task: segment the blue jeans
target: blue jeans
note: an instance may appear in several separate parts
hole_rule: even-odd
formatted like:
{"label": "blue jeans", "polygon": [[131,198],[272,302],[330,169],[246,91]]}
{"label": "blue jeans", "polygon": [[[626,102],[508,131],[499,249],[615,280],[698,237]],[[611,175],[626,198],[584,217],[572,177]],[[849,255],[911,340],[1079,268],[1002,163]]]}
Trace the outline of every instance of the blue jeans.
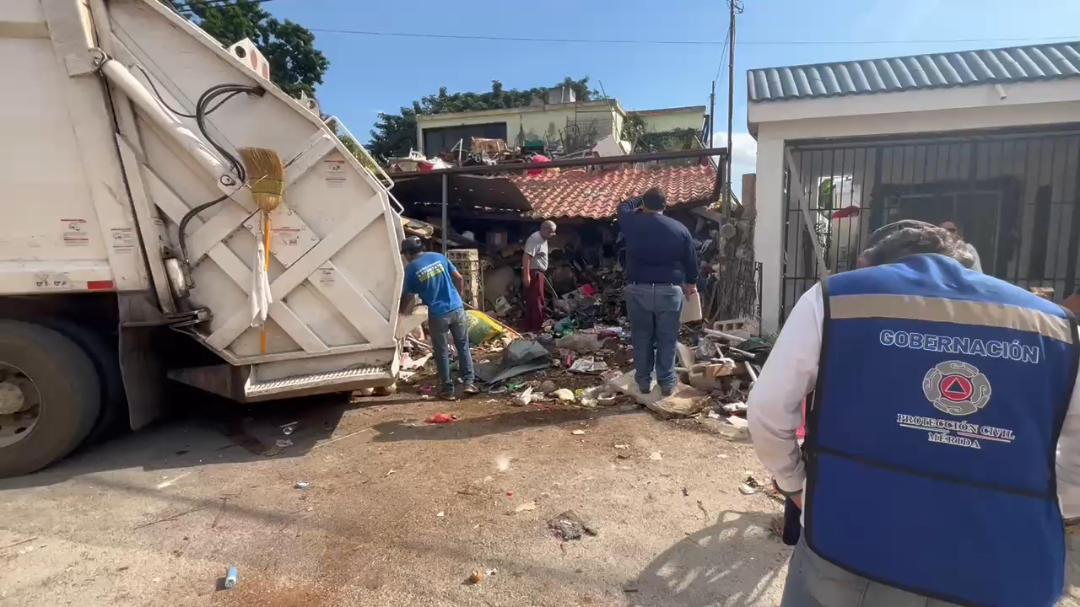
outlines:
{"label": "blue jeans", "polygon": [[631,328],[631,334],[634,354],[635,378],[638,388],[647,393],[652,387],[651,376],[655,366],[656,381],[664,390],[674,388],[677,381],[675,369],[676,346],[679,334],[684,297],[681,287],[674,285],[655,285],[629,284],[623,289]]}
{"label": "blue jeans", "polygon": [[441,316],[429,317],[428,322],[435,361],[442,390],[451,393],[454,389],[454,384],[451,377],[449,356],[448,333],[452,334],[458,355],[460,373],[465,383],[470,384],[474,382],[474,373],[469,341],[466,313],[462,307]]}

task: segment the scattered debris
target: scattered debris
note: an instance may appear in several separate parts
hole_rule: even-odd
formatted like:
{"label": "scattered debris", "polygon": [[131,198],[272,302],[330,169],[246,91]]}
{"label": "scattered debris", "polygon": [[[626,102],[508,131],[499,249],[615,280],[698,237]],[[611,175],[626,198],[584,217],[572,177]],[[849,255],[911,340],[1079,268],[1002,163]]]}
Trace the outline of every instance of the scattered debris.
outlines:
{"label": "scattered debris", "polygon": [[562,401],[566,401],[573,402],[575,399],[574,393],[568,389],[563,388],[557,390],[553,392],[553,396]]}
{"label": "scattered debris", "polygon": [[658,451],[657,451],[650,453],[649,459],[655,461],[660,461],[663,459],[662,456],[662,452]]}
{"label": "scattered debris", "polygon": [[614,448],[618,450],[627,450],[631,447],[627,444],[616,444],[615,443]]}
{"label": "scattered debris", "polygon": [[471,574],[467,580],[469,584],[475,585],[480,583],[484,578],[483,573],[478,570],[474,570]]}
{"label": "scattered debris", "polygon": [[535,501],[532,501],[522,504],[521,504],[514,508],[513,513],[519,513],[527,511],[532,511],[536,509],[537,505]]}
{"label": "scattered debris", "polygon": [[574,510],[569,510],[562,513],[548,521],[548,525],[550,529],[565,541],[579,539],[585,534],[592,536],[598,536],[598,530],[585,521]]}
{"label": "scattered debris", "polygon": [[584,430],[579,429],[577,430],[573,430],[572,433],[574,435],[583,435],[587,432]]}
{"label": "scattered debris", "polygon": [[751,495],[757,493],[763,486],[753,475],[752,471],[745,471],[745,480],[740,486],[740,492],[746,495]]}
{"label": "scattered debris", "polygon": [[540,384],[539,389],[540,392],[545,394],[555,392],[558,388],[555,382],[551,380],[545,380]]}
{"label": "scattered debris", "polygon": [[437,414],[427,419],[425,423],[432,424],[443,424],[450,423],[456,420],[456,416],[449,415],[444,413],[437,413]]}
{"label": "scattered debris", "polygon": [[298,421],[294,421],[280,426],[284,435],[291,435],[298,425]]}
{"label": "scattered debris", "polygon": [[231,567],[227,569],[227,574],[224,581],[224,587],[227,589],[232,589],[237,585],[238,581],[238,571],[237,567]]}
{"label": "scattered debris", "polygon": [[306,481],[300,481],[295,483],[294,488],[297,489],[302,489],[300,490],[308,489],[311,485],[311,483]]}
{"label": "scattered debris", "polygon": [[39,536],[35,536],[28,539],[23,540],[8,544],[4,546],[0,547],[0,550],[17,546],[32,542],[38,539]]}
{"label": "scattered debris", "polygon": [[439,518],[445,517],[445,512],[443,511],[439,511],[436,516]]}
{"label": "scattered debris", "polygon": [[195,512],[201,511],[208,506],[199,506],[189,510],[176,514],[165,517],[146,523],[134,527],[133,529],[140,529],[161,523],[171,521]]}
{"label": "scattered debris", "polygon": [[601,349],[602,343],[597,334],[590,333],[573,333],[555,340],[555,344],[556,348],[570,350],[578,353],[585,354],[591,353]]}
{"label": "scattered debris", "polygon": [[745,413],[748,409],[746,403],[742,402],[735,402],[722,405],[723,411],[730,414],[735,413],[741,412]]}
{"label": "scattered debris", "polygon": [[597,361],[593,356],[589,356],[576,359],[569,368],[568,370],[572,372],[588,374],[593,374],[602,372],[608,370],[608,365],[603,361]]}
{"label": "scattered debris", "polygon": [[293,442],[289,439],[276,439],[276,447],[281,448],[285,448],[293,445]]}
{"label": "scattered debris", "polygon": [[682,489],[682,494],[683,492],[684,497],[689,497],[689,488],[684,486]]}
{"label": "scattered debris", "polygon": [[535,400],[536,400],[538,395],[534,395],[532,386],[526,389],[526,390],[514,397],[513,402],[515,406],[523,407],[528,405]]}

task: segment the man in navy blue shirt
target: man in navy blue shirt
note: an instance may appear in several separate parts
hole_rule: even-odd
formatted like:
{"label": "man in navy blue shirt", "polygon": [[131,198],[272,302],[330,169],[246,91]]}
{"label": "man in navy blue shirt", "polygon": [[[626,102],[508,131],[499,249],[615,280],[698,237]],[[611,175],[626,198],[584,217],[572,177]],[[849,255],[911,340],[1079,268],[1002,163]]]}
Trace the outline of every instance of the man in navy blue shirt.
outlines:
{"label": "man in navy blue shirt", "polygon": [[684,224],[663,215],[666,201],[660,189],[652,188],[639,197],[624,201],[618,205],[618,222],[626,243],[626,285],[624,292],[631,327],[636,383],[642,394],[652,390],[652,373],[655,366],[656,379],[664,396],[670,395],[676,386],[675,361],[681,314],[685,297],[697,292],[698,260],[692,237]]}
{"label": "man in navy blue shirt", "polygon": [[406,313],[416,294],[428,308],[428,322],[435,361],[441,385],[441,396],[447,400],[456,400],[455,390],[450,371],[448,339],[447,334],[452,334],[458,354],[460,370],[466,394],[476,394],[479,390],[475,387],[466,316],[459,292],[463,289],[464,282],[463,277],[445,256],[432,252],[425,252],[419,238],[411,236],[402,241],[401,252],[409,263],[405,270],[405,282],[400,304],[400,312]]}

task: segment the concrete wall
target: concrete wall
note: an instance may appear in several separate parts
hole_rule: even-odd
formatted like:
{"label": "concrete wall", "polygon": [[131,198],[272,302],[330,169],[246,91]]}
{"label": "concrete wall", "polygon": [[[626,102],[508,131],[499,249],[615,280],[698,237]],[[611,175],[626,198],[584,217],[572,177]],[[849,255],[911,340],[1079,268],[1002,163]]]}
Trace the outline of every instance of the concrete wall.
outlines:
{"label": "concrete wall", "polygon": [[644,121],[646,132],[650,133],[663,132],[679,129],[690,128],[700,132],[704,124],[705,114],[705,106],[687,108],[681,108],[677,110],[664,110],[653,112],[648,111],[640,112],[630,112],[638,116]]}
{"label": "concrete wall", "polygon": [[[587,122],[595,120],[596,136],[597,141],[612,133],[621,131],[624,113],[615,101],[597,101],[574,104],[558,104],[507,110],[496,110],[428,116],[418,118],[418,142],[422,147],[424,139],[423,134],[424,129],[503,122],[507,125],[508,146],[512,147],[521,145],[523,141],[542,140],[553,144],[561,140],[569,119],[584,128]],[[423,151],[430,155],[438,151]]]}
{"label": "concrete wall", "polygon": [[751,103],[748,112],[750,127],[757,137],[757,223],[755,229],[755,255],[763,265],[763,284],[762,329],[767,332],[779,329],[784,247],[783,239],[784,149],[788,143],[803,140],[834,140],[858,137],[923,134],[1042,125],[1080,123],[1080,88],[1075,80],[1055,82],[1005,85],[1005,99],[996,88],[991,86],[780,102]]}

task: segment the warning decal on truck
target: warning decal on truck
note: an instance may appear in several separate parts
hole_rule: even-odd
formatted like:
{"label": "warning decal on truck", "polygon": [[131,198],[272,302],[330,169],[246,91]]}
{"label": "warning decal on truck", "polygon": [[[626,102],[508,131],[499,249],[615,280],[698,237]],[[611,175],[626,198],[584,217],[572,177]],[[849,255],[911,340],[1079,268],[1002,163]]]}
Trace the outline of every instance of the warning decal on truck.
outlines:
{"label": "warning decal on truck", "polygon": [[83,219],[61,219],[62,229],[63,246],[89,246],[89,233],[87,227],[87,222]]}
{"label": "warning decal on truck", "polygon": [[328,187],[343,187],[347,179],[346,160],[324,160],[323,170],[325,182]]}
{"label": "warning decal on truck", "polygon": [[335,270],[333,266],[322,266],[317,269],[318,282],[322,285],[328,287],[333,285],[336,281]]}
{"label": "warning decal on truck", "polygon": [[71,285],[67,273],[40,273],[35,275],[35,286],[40,289],[70,289]]}
{"label": "warning decal on truck", "polygon": [[135,244],[135,238],[132,228],[113,228],[111,231],[111,246],[116,253],[129,253],[133,252]]}

